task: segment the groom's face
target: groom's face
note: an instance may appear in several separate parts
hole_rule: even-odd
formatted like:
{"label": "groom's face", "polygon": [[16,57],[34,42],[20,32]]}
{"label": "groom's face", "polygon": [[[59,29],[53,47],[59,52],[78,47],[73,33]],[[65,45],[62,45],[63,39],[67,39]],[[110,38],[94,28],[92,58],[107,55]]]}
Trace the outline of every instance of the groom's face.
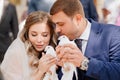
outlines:
{"label": "groom's face", "polygon": [[77,25],[76,26],[77,23],[75,19],[68,16],[62,11],[61,11],[53,15],[52,16],[52,20],[56,25],[55,29],[58,34],[61,35],[65,35],[71,40],[73,40],[74,39],[77,32],[78,32]]}

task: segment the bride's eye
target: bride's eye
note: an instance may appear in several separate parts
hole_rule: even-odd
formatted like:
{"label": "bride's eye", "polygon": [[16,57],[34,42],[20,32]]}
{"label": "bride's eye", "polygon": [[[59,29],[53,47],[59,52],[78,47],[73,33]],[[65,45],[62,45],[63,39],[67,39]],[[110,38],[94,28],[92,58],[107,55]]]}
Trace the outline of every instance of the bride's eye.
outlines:
{"label": "bride's eye", "polygon": [[37,36],[38,35],[34,33],[30,34],[33,36]]}
{"label": "bride's eye", "polygon": [[43,37],[47,37],[49,35],[47,34],[43,34]]}

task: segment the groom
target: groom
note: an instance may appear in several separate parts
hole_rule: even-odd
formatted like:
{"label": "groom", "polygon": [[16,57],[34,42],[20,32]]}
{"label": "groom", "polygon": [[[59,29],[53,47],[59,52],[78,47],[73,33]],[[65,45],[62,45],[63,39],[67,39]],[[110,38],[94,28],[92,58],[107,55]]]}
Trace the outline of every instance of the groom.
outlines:
{"label": "groom", "polygon": [[[81,2],[78,0],[56,0],[56,1],[53,5],[50,11],[51,17],[53,21],[56,25],[55,30],[56,28],[56,32],[60,35],[65,35],[71,40],[82,39],[82,50],[78,49],[79,48],[71,44],[66,44],[63,46],[58,46],[57,45],[56,50],[59,60],[59,65],[63,67],[63,63],[67,61],[68,62],[72,63],[77,67],[78,79],[79,80],[120,80],[120,75],[119,77],[120,71],[120,28],[114,25],[106,24],[101,24],[96,22],[91,19],[86,20],[85,16]],[[62,75],[60,68],[58,70],[58,74],[61,79]],[[75,78],[72,79],[75,80]],[[113,74],[114,72],[114,76]]]}

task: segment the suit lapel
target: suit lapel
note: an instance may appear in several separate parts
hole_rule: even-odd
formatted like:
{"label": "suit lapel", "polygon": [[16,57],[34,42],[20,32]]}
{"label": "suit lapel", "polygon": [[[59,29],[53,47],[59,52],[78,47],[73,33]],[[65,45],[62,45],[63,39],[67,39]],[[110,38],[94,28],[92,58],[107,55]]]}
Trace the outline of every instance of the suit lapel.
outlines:
{"label": "suit lapel", "polygon": [[98,39],[99,41],[98,37],[99,38],[102,31],[102,28],[98,25],[99,24],[91,20],[89,20],[91,23],[91,29],[88,41],[85,52],[85,56],[89,58],[93,55],[90,53],[94,53],[93,50],[93,49],[97,50],[95,48],[97,47],[97,43],[96,43]]}

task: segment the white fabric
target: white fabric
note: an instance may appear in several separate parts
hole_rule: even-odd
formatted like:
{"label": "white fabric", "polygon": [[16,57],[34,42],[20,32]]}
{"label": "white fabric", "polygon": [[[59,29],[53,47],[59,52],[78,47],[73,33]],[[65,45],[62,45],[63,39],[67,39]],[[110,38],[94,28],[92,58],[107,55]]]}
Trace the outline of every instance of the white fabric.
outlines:
{"label": "white fabric", "polygon": [[[1,71],[3,75],[4,79],[5,80],[32,80],[31,77],[30,72],[31,74],[31,70],[28,63],[29,63],[28,58],[28,56],[26,52],[24,43],[23,43],[19,37],[19,35],[20,33],[23,28],[25,21],[20,25],[22,27],[18,34],[18,36],[13,42],[8,49],[4,57],[4,59],[2,63],[1,64]],[[50,75],[51,79],[52,80],[58,80],[57,74],[55,72],[54,74],[53,73],[51,77]],[[44,80],[47,80],[45,77]],[[56,71],[52,71],[54,72]],[[55,66],[56,68],[56,65]]]}
{"label": "white fabric", "polygon": [[31,70],[28,63],[29,63],[28,60],[28,56],[26,52],[24,44],[21,40],[19,36],[20,33],[23,28],[23,27],[25,23],[25,20],[20,26],[22,27],[20,31],[18,32],[18,36],[12,43],[9,47],[6,53],[5,54],[3,62],[2,62],[0,67],[1,69],[2,75],[3,73],[4,80],[31,80],[30,75]]}
{"label": "white fabric", "polygon": [[4,0],[0,0],[0,22],[3,14],[4,3]]}
{"label": "white fabric", "polygon": [[30,80],[30,69],[28,65],[28,56],[25,54],[27,54],[25,50],[23,42],[21,41],[19,37],[15,40],[14,40],[10,47],[8,49],[6,53],[3,61],[1,65],[1,71],[3,75],[4,79],[5,80]]}

